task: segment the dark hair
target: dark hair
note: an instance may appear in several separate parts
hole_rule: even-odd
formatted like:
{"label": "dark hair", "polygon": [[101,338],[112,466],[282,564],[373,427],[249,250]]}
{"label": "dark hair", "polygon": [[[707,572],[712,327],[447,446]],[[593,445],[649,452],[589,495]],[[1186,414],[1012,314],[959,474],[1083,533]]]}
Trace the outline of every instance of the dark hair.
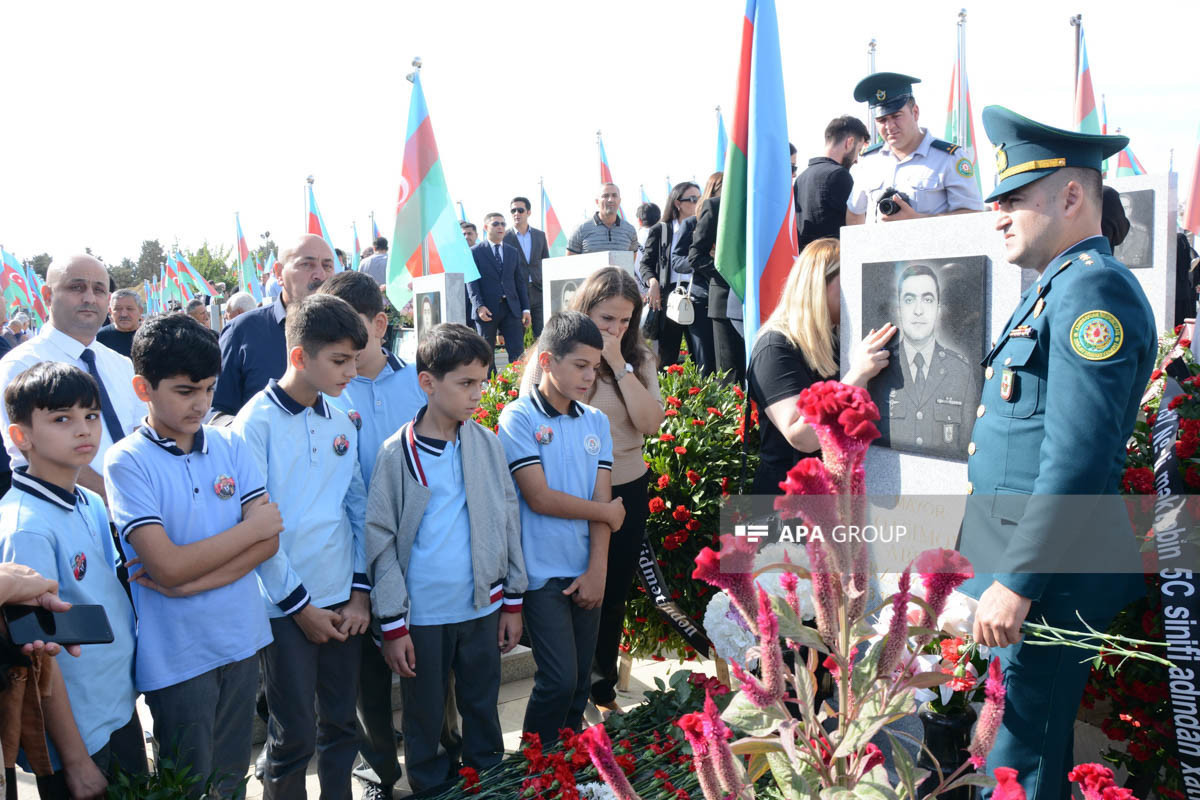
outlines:
{"label": "dark hair", "polygon": [[1059,178],[1058,188],[1065,186],[1067,182],[1072,181],[1079,183],[1085,195],[1099,211],[1103,212],[1103,188],[1102,175],[1098,170],[1087,167],[1065,167],[1058,170]]}
{"label": "dark hair", "polygon": [[354,349],[360,350],[366,347],[368,337],[365,325],[354,309],[345,301],[332,295],[315,293],[288,310],[285,321],[286,342],[289,349],[300,345],[308,356],[314,356],[324,347],[342,341],[349,341]]}
{"label": "dark hair", "polygon": [[489,220],[498,218],[502,221],[506,220],[505,219],[505,215],[500,212],[490,212],[485,215],[483,221],[487,228]]}
{"label": "dark hair", "polygon": [[935,285],[938,295],[939,303],[941,298],[940,291],[940,283],[937,274],[930,266],[923,264],[914,264],[907,267],[901,274],[897,282],[897,298],[899,298],[900,288],[905,280],[911,277],[925,275],[931,277]]}
{"label": "dark hair", "polygon": [[477,233],[477,228],[475,224],[467,221],[461,221],[460,224],[460,229],[464,230],[468,229],[475,230]]}
{"label": "dark hair", "polygon": [[557,359],[566,358],[576,347],[581,345],[595,348],[599,350],[603,350],[603,338],[598,328],[590,318],[581,312],[573,310],[554,313],[546,323],[538,342],[539,351],[548,353]]}
{"label": "dark hair", "polygon": [[188,315],[170,315],[155,315],[141,325],[133,337],[130,356],[136,374],[148,380],[152,388],[157,389],[160,382],[168,378],[185,375],[194,383],[218,375],[221,368],[221,355],[217,333]]}
{"label": "dark hair", "polygon": [[661,222],[668,224],[677,220],[681,220],[676,204],[686,192],[693,188],[699,191],[699,187],[695,183],[688,181],[683,181],[673,186],[667,199]]}
{"label": "dark hair", "polygon": [[92,376],[78,368],[61,362],[41,362],[26,369],[15,376],[5,389],[4,394],[5,407],[11,423],[30,425],[34,409],[48,410],[80,406],[97,411],[101,408],[99,386]]}
{"label": "dark hair", "polygon": [[699,208],[703,205],[705,201],[713,197],[720,197],[723,187],[723,171],[719,171],[711,174],[707,179],[697,206],[699,214]]}
{"label": "dark hair", "polygon": [[865,142],[869,140],[869,134],[865,124],[859,118],[849,115],[843,115],[832,120],[827,126],[824,133],[824,139],[827,144],[840,143],[848,137],[853,136]]}
{"label": "dark hair", "polygon": [[456,323],[442,323],[435,326],[424,334],[418,344],[416,355],[417,372],[428,372],[440,380],[448,373],[459,367],[478,362],[485,366],[491,365],[492,353],[485,339],[477,333],[464,325]]}
{"label": "dark hair", "polygon": [[793,144],[789,142],[789,155],[794,155],[797,153],[797,149]]}
{"label": "dark hair", "polygon": [[335,296],[345,301],[359,314],[366,316],[368,320],[373,320],[376,315],[384,311],[382,295],[375,280],[368,274],[351,270],[347,270],[334,275],[323,283],[318,292]]}
{"label": "dark hair", "polygon": [[388,248],[388,240],[384,237],[380,236],[375,238],[372,244],[373,247],[376,252],[386,252]]}
{"label": "dark hair", "polygon": [[637,218],[644,227],[649,227],[658,223],[661,218],[661,210],[657,205],[651,202],[647,202],[638,206],[635,212]]}
{"label": "dark hair", "polygon": [[510,202],[510,207],[512,203],[521,202],[523,203],[527,212],[532,210],[532,205],[529,199],[525,197],[521,196],[515,196]]}
{"label": "dark hair", "polygon": [[[634,369],[640,381],[642,364],[653,356],[643,343],[640,323],[642,315],[642,296],[636,281],[626,270],[614,267],[607,267],[591,273],[572,299],[571,310],[579,311],[590,315],[591,310],[600,303],[613,297],[622,297],[632,304],[631,321],[620,343],[622,356]],[[601,374],[612,376],[611,369],[606,362],[601,362]]]}
{"label": "dark hair", "polygon": [[198,298],[193,298],[187,302],[185,309],[186,313],[190,314],[194,309],[203,307],[206,305],[202,299]]}

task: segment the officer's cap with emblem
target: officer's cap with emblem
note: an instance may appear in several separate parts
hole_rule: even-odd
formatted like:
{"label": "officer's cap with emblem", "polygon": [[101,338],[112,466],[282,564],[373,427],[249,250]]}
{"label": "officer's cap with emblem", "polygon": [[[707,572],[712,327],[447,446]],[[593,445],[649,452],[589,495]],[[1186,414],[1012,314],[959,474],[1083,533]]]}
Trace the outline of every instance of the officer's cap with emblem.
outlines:
{"label": "officer's cap with emblem", "polygon": [[879,72],[868,76],[860,81],[854,89],[854,99],[859,102],[867,102],[876,116],[882,116],[899,111],[912,97],[912,85],[921,81],[917,78],[902,74],[890,72]]}
{"label": "officer's cap with emblem", "polygon": [[996,149],[996,163],[999,182],[985,201],[989,203],[1012,191],[1042,178],[1064,167],[1088,168],[1100,171],[1103,160],[1119,152],[1129,144],[1129,138],[1122,135],[1102,135],[1081,133],[1048,126],[994,104],[983,109],[982,119],[986,134]]}

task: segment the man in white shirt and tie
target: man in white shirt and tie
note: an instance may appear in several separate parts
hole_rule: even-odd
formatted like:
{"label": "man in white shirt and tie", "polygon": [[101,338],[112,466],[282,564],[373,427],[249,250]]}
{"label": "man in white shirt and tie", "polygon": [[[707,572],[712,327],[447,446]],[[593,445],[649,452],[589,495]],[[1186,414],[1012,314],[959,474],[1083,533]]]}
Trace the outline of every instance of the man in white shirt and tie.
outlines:
{"label": "man in white shirt and tie", "polygon": [[[146,405],[136,397],[132,387],[133,368],[130,360],[97,341],[96,334],[104,322],[109,302],[109,274],[104,265],[93,256],[80,254],[54,261],[47,271],[46,286],[49,293],[49,322],[32,338],[17,346],[0,360],[0,386],[7,386],[16,375],[35,364],[46,361],[61,362],[75,366],[96,378],[101,390],[101,442],[90,464],[80,471],[78,483],[104,496],[103,466],[104,456],[109,446],[135,429],[147,412]],[[0,403],[0,430],[14,470],[28,463],[10,439],[7,409]]]}
{"label": "man in white shirt and tie", "polygon": [[978,366],[937,340],[941,306],[941,292],[938,274],[927,264],[912,264],[901,273],[897,286],[897,305],[900,333],[887,367],[867,386],[880,411],[881,444],[897,449],[953,458],[966,459],[978,401]]}

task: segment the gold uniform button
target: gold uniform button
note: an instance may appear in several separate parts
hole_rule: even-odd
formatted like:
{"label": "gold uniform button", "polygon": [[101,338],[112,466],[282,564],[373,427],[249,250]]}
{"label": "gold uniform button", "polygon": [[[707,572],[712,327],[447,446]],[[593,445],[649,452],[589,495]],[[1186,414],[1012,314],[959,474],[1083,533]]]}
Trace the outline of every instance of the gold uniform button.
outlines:
{"label": "gold uniform button", "polygon": [[976,445],[974,442],[970,442],[967,449],[969,455],[974,455],[976,451]]}
{"label": "gold uniform button", "polygon": [[981,418],[985,413],[985,405],[981,404],[978,407],[976,412],[977,418]]}
{"label": "gold uniform button", "polygon": [[967,492],[965,492],[969,495],[973,494],[973,483],[969,482],[967,484]]}
{"label": "gold uniform button", "polygon": [[993,377],[994,373],[994,369],[990,366],[985,369],[985,379],[989,380]]}

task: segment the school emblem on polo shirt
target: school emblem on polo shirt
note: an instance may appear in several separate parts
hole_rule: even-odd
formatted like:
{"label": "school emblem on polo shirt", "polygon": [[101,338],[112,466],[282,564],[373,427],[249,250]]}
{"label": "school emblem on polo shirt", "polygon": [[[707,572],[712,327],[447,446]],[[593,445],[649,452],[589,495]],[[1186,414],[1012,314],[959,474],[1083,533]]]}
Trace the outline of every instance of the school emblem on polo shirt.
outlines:
{"label": "school emblem on polo shirt", "polygon": [[236,489],[236,484],[233,478],[227,475],[220,475],[214,483],[213,488],[216,495],[221,499],[229,499],[234,496]]}
{"label": "school emblem on polo shirt", "polygon": [[600,439],[594,434],[588,434],[584,439],[584,448],[589,455],[597,455],[600,451]]}
{"label": "school emblem on polo shirt", "polygon": [[336,455],[341,456],[347,452],[349,447],[347,436],[340,434],[333,440],[333,449]]}
{"label": "school emblem on polo shirt", "polygon": [[357,431],[362,429],[362,418],[360,413],[355,410],[350,410],[348,413],[348,417],[355,426]]}
{"label": "school emblem on polo shirt", "polygon": [[554,434],[553,429],[547,425],[541,425],[534,433],[535,442],[540,445],[547,445],[552,442]]}
{"label": "school emblem on polo shirt", "polygon": [[87,573],[87,559],[85,554],[81,551],[72,557],[72,571],[74,576],[77,581],[81,581]]}

